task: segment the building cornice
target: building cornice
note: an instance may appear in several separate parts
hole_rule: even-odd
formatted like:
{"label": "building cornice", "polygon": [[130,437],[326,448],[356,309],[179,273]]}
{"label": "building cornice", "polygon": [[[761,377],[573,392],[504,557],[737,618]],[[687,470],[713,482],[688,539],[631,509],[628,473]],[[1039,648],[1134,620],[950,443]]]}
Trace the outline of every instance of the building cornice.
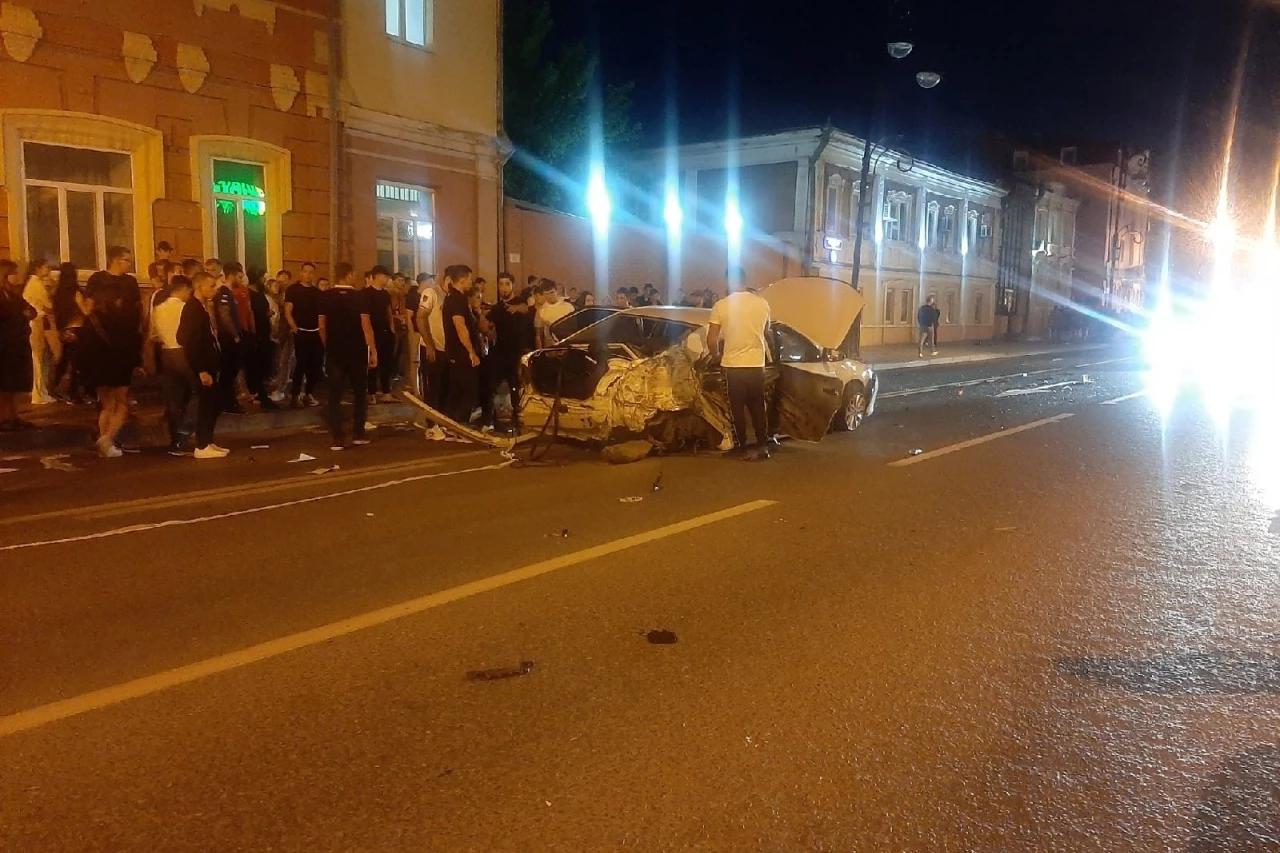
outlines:
{"label": "building cornice", "polygon": [[506,138],[448,128],[431,123],[383,113],[348,104],[344,113],[344,125],[352,135],[384,140],[415,149],[449,156],[485,160],[500,166],[510,157],[511,145]]}

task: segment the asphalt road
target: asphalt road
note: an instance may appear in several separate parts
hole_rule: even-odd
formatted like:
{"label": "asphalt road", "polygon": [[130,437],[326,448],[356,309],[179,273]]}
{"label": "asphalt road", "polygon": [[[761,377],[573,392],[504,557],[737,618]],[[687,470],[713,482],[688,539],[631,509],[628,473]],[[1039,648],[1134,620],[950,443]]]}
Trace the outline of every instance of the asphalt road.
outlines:
{"label": "asphalt road", "polygon": [[1189,395],[1165,412],[1144,395],[1140,365],[1120,352],[1095,352],[885,374],[881,408],[862,430],[813,445],[788,443],[766,464],[687,455],[610,468],[577,449],[553,449],[548,466],[511,468],[500,455],[384,427],[370,448],[334,455],[320,436],[296,436],[210,464],[149,454],[106,462],[74,455],[48,471],[36,457],[0,461],[0,556],[0,851],[212,851],[1229,851],[1280,850],[1279,538],[1268,531],[1280,502],[1280,454],[1260,413],[1216,417]]}

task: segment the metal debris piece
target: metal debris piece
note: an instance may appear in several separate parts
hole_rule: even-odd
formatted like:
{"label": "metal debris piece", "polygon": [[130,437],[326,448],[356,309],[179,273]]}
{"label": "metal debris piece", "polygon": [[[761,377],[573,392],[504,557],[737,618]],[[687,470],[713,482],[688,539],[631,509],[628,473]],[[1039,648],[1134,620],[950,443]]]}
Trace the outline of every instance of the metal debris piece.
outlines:
{"label": "metal debris piece", "polygon": [[374,513],[370,512],[368,512],[367,514],[366,512],[366,517],[370,517],[370,518],[374,517]]}
{"label": "metal debris piece", "polygon": [[59,454],[57,455],[45,456],[40,459],[42,466],[47,470],[55,470],[67,472],[74,472],[80,469],[68,462],[62,461],[69,457],[65,454]]}
{"label": "metal debris piece", "polygon": [[340,466],[336,464],[328,467],[315,469],[310,472],[314,475],[323,475],[340,469]]}
{"label": "metal debris piece", "polygon": [[618,499],[622,503],[638,503],[643,501],[645,497],[639,496],[629,496]]}
{"label": "metal debris piece", "polygon": [[485,682],[509,679],[524,676],[530,674],[534,666],[534,661],[522,661],[517,667],[504,667],[482,670],[467,671],[466,680],[470,681]]}
{"label": "metal debris piece", "polygon": [[1009,527],[1003,527],[995,528],[995,532],[1011,532],[1017,530],[1017,526],[1011,526]]}
{"label": "metal debris piece", "polygon": [[510,450],[520,443],[535,438],[535,432],[513,437],[500,437],[477,430],[450,418],[428,405],[412,393],[404,392],[403,399],[424,412],[430,422],[448,431],[445,441],[460,442],[469,441],[500,450]]}
{"label": "metal debris piece", "polygon": [[660,470],[651,487],[651,491],[655,493],[661,491],[663,480],[663,472]]}
{"label": "metal debris piece", "polygon": [[269,445],[265,444],[261,444],[257,445],[251,445],[251,450],[269,449]]}
{"label": "metal debris piece", "polygon": [[912,457],[921,455],[923,452],[923,450],[919,448],[916,448],[909,451],[907,455]]}
{"label": "metal debris piece", "polygon": [[311,456],[305,453],[300,453],[296,459],[289,460],[289,463],[297,463],[304,462],[315,461],[316,457]]}
{"label": "metal debris piece", "polygon": [[679,640],[674,632],[667,630],[651,630],[645,635],[648,643],[658,645],[674,644]]}
{"label": "metal debris piece", "polygon": [[606,446],[601,452],[605,461],[614,465],[635,463],[649,456],[653,449],[653,445],[649,442],[644,440],[634,440]]}
{"label": "metal debris piece", "polygon": [[20,469],[14,468],[0,468],[0,474],[4,474],[13,473],[17,472]]}

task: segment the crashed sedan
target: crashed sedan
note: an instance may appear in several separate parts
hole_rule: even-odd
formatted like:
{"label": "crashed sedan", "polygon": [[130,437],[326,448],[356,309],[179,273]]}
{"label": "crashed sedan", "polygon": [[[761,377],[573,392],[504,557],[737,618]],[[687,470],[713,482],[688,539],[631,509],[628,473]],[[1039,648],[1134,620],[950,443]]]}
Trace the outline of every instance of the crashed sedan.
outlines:
{"label": "crashed sedan", "polygon": [[[732,427],[722,370],[706,349],[710,309],[654,306],[615,311],[567,336],[556,345],[525,355],[522,364],[524,392],[520,411],[524,428],[572,439],[600,443],[644,439],[668,450],[732,446]],[[856,430],[874,411],[879,381],[871,368],[847,354],[855,334],[855,323],[864,305],[861,295],[844,282],[819,278],[794,278],[778,281],[758,292],[770,303],[772,318],[766,379],[771,432],[806,441],[818,441],[832,430]]]}

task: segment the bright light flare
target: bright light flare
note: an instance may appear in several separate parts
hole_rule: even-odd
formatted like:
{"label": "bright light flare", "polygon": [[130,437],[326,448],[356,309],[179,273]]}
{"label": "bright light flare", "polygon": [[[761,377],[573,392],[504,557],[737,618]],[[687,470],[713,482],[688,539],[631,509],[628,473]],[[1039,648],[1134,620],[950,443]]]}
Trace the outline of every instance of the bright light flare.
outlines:
{"label": "bright light flare", "polygon": [[587,192],[587,205],[597,235],[607,234],[612,212],[612,201],[607,186],[603,169],[598,166],[592,168],[589,176]]}
{"label": "bright light flare", "polygon": [[674,189],[668,189],[665,195],[665,200],[663,212],[663,217],[670,235],[679,235],[683,230],[684,214],[677,195]]}
{"label": "bright light flare", "polygon": [[725,221],[724,222],[727,236],[733,241],[740,241],[744,226],[744,221],[738,204],[736,200],[730,199],[726,205]]}

